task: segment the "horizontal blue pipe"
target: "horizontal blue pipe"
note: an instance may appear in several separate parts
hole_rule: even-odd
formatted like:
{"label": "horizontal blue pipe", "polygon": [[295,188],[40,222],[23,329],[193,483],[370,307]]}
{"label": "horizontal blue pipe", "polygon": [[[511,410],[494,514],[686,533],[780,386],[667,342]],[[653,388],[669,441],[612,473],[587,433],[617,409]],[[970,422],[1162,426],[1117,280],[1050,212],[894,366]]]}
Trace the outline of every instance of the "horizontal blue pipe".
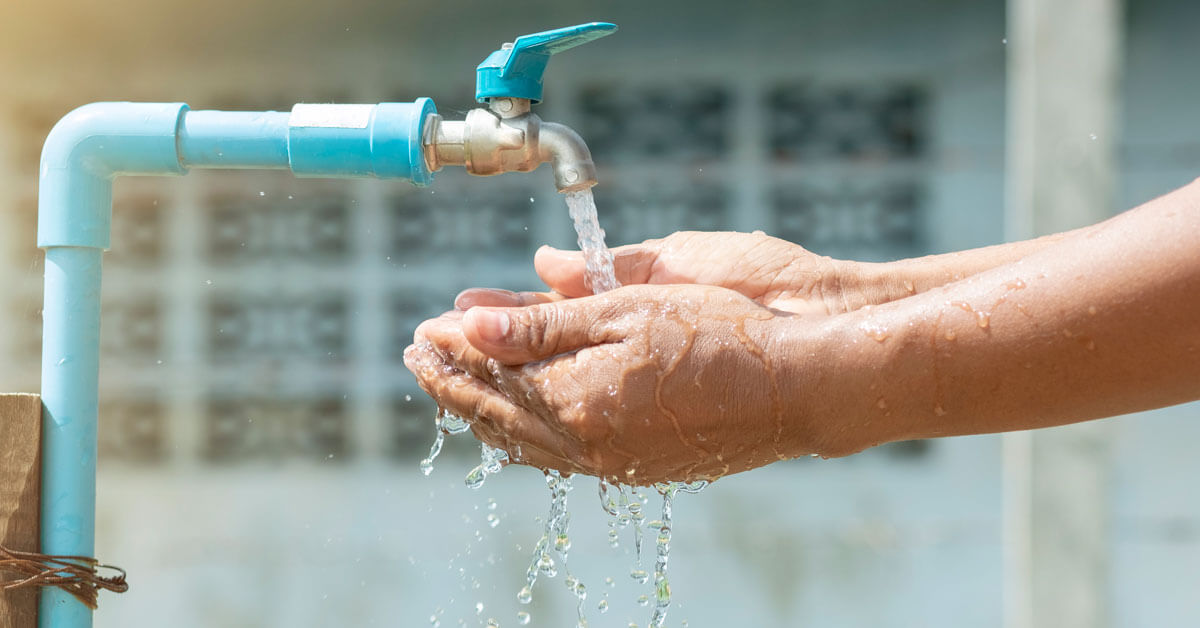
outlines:
{"label": "horizontal blue pipe", "polygon": [[286,168],[290,165],[288,151],[289,113],[262,112],[189,111],[184,115],[178,130],[178,157],[185,167],[206,168]]}

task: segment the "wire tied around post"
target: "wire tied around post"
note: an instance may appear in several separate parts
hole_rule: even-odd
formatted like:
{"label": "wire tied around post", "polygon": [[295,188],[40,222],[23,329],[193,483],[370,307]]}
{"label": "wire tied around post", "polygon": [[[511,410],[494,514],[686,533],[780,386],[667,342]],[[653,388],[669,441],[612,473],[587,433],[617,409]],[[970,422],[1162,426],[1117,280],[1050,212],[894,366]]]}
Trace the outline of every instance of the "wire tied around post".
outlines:
{"label": "wire tied around post", "polygon": [[[103,589],[121,594],[129,589],[125,571],[119,567],[101,564],[95,558],[80,556],[50,555],[12,550],[0,544],[0,572],[12,572],[20,575],[21,579],[3,583],[2,590],[30,587],[57,587],[69,593],[89,608],[96,610],[99,589]],[[118,573],[107,577],[100,576],[99,570],[109,570]]]}

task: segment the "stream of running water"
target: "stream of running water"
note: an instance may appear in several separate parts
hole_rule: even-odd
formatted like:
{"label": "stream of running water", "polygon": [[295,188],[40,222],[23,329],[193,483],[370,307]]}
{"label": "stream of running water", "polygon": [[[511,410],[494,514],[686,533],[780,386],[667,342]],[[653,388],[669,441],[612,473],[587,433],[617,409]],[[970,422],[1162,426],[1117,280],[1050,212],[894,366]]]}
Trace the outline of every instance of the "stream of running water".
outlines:
{"label": "stream of running water", "polygon": [[[598,492],[602,509],[608,514],[609,544],[615,548],[619,546],[620,531],[631,527],[636,562],[629,575],[639,585],[646,585],[653,577],[651,595],[641,594],[635,599],[639,606],[653,606],[647,628],[663,628],[670,605],[671,591],[667,570],[673,529],[673,501],[678,493],[697,493],[709,484],[703,481],[690,483],[669,482],[656,484],[654,488],[662,498],[661,518],[646,522],[644,508],[648,500],[643,491],[636,487],[610,483],[599,477]],[[553,579],[562,569],[565,584],[577,600],[577,628],[586,628],[588,624],[584,607],[588,589],[569,569],[567,559],[571,543],[569,535],[570,514],[567,504],[567,495],[573,488],[574,477],[551,470],[546,472],[546,482],[551,494],[551,504],[542,535],[535,546],[530,564],[526,572],[526,584],[517,592],[517,601],[524,606],[532,602],[534,587],[540,578]],[[615,275],[613,256],[605,244],[605,232],[600,227],[592,192],[588,189],[564,194],[585,261],[587,286],[596,294],[620,288]],[[439,410],[436,420],[437,435],[429,456],[420,462],[422,474],[429,475],[443,443],[444,435],[465,432],[470,421]],[[488,476],[500,472],[509,454],[481,443],[481,462],[465,477],[465,484],[472,489],[480,489]],[[655,559],[652,575],[642,565],[642,542],[645,529],[655,530]],[[526,625],[531,621],[530,612],[522,610],[517,615],[517,624]],[[606,593],[596,606],[602,615],[610,608]],[[612,578],[607,578],[605,583],[612,586]],[[637,623],[630,623],[628,628],[637,628]]]}

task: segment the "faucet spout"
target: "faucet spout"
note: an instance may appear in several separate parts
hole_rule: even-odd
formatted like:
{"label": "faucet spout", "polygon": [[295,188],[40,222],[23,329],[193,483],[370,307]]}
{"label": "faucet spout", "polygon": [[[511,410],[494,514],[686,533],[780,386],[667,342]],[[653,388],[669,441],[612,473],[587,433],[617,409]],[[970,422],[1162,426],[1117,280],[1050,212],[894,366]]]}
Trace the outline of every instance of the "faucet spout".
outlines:
{"label": "faucet spout", "polygon": [[595,166],[585,142],[577,133],[565,125],[543,121],[535,114],[530,112],[530,100],[514,98],[497,98],[490,100],[489,107],[471,110],[463,121],[446,121],[436,114],[430,116],[423,144],[426,165],[432,173],[447,165],[462,165],[472,175],[489,176],[510,172],[530,172],[546,161],[552,165],[556,188],[563,193],[590,188],[597,183]]}
{"label": "faucet spout", "polygon": [[556,187],[562,193],[590,188],[597,183],[596,168],[586,143],[574,130],[562,124],[548,122],[541,124],[539,149],[542,160],[551,163],[553,169]]}

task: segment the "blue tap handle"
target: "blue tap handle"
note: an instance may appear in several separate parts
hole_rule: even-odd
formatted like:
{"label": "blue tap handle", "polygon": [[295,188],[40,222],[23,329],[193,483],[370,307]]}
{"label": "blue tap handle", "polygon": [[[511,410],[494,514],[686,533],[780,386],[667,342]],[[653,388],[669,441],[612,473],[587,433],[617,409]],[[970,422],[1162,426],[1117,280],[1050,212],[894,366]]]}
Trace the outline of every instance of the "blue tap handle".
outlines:
{"label": "blue tap handle", "polygon": [[614,23],[593,22],[520,36],[515,42],[491,53],[477,68],[477,80],[476,97],[478,101],[499,97],[522,98],[537,102],[541,102],[543,89],[542,79],[547,64],[551,55],[591,41],[610,34],[618,28]]}

